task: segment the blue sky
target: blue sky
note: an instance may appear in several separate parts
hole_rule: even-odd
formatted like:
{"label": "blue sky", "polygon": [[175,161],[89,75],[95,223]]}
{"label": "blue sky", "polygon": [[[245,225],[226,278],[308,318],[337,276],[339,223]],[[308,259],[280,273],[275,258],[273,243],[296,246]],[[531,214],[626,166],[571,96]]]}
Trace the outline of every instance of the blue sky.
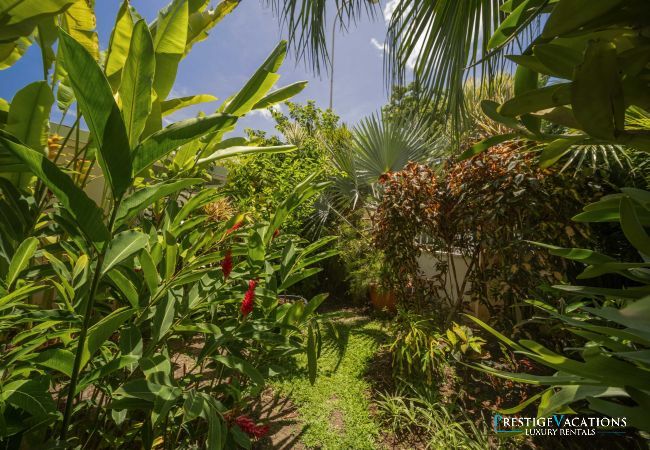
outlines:
{"label": "blue sky", "polygon": [[[271,11],[263,6],[259,0],[244,0],[235,10],[213,29],[208,39],[196,45],[181,65],[172,95],[211,94],[223,99],[236,92],[247,80],[283,36]],[[353,124],[361,118],[378,110],[388,100],[383,75],[382,45],[387,27],[380,13],[375,20],[365,19],[336,38],[336,64],[334,94],[334,110],[349,124]],[[300,80],[309,80],[308,87],[293,100],[301,102],[312,99],[321,107],[327,107],[329,99],[329,81],[327,73],[317,77],[290,53],[280,71],[282,77],[277,86],[282,86]],[[20,61],[9,69],[0,72],[0,97],[10,101],[17,90],[28,83],[42,78],[42,72],[39,48],[34,45]],[[102,49],[106,48],[115,17],[121,0],[96,0],[97,25]],[[165,6],[169,0],[132,0],[132,5],[149,21],[154,18],[158,10]],[[273,131],[273,124],[268,114],[256,113],[241,121],[241,126]],[[218,106],[219,102],[192,110],[188,109],[173,118],[178,119],[194,116],[199,108],[211,113]]]}

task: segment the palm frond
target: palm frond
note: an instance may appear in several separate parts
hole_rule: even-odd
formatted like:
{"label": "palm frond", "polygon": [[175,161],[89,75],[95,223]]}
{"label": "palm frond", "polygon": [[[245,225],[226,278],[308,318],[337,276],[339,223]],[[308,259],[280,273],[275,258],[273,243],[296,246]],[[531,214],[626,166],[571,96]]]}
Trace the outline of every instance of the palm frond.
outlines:
{"label": "palm frond", "polygon": [[370,184],[376,182],[382,174],[400,170],[410,161],[429,162],[433,156],[434,145],[427,124],[402,120],[385,120],[384,113],[380,115],[373,115],[360,121],[353,131],[353,152],[356,159],[358,176],[365,182]]}
{"label": "palm frond", "polygon": [[270,7],[280,20],[281,25],[286,28],[290,47],[294,50],[298,60],[303,60],[310,64],[315,73],[320,73],[323,68],[327,69],[329,65],[328,41],[329,31],[328,19],[337,20],[340,29],[346,29],[364,17],[374,18],[379,9],[379,0],[260,0],[265,4]]}
{"label": "palm frond", "polygon": [[[507,71],[511,64],[504,56],[507,52],[526,46],[539,28],[541,14],[547,2],[542,2],[524,23],[513,32],[512,36],[496,49],[488,49],[488,41],[507,15],[500,10],[507,0],[390,0],[386,5],[385,15],[391,14],[386,40],[385,74],[387,86],[402,85],[411,77],[421,86],[424,102],[433,99],[451,115],[453,128],[457,131],[468,119],[463,91],[465,81],[471,78],[481,84],[496,74]],[[345,29],[365,16],[374,17],[379,10],[379,0],[263,0],[276,13],[287,30],[290,43],[299,59],[304,59],[317,74],[329,63],[328,44],[328,20],[340,16],[341,28]]]}
{"label": "palm frond", "polygon": [[441,104],[451,116],[453,128],[458,129],[468,118],[463,90],[466,80],[471,79],[488,89],[491,85],[482,83],[508,70],[510,63],[503,55],[529,42],[533,31],[538,28],[538,22],[533,20],[519,30],[507,44],[490,52],[487,42],[506,16],[500,9],[505,0],[400,0],[392,15],[387,36],[386,78],[389,83],[403,84],[412,68],[414,80],[421,86],[425,98],[432,98]]}

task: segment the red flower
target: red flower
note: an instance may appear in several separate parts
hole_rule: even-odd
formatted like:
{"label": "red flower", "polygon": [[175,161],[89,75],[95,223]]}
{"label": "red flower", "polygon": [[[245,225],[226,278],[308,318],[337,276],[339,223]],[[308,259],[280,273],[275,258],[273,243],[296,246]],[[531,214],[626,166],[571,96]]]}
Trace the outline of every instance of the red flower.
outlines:
{"label": "red flower", "polygon": [[273,238],[277,238],[279,236],[280,232],[280,230],[278,229],[276,229],[273,234]]}
{"label": "red flower", "polygon": [[227,235],[237,230],[243,225],[243,221],[238,221],[240,222],[235,223],[231,228],[227,230],[226,235]]}
{"label": "red flower", "polygon": [[255,294],[255,289],[257,282],[254,280],[250,280],[249,283],[248,288],[243,299],[240,307],[240,311],[244,317],[245,317],[253,311],[254,302]]}
{"label": "red flower", "polygon": [[224,258],[221,262],[221,266],[224,277],[224,280],[228,278],[232,270],[233,265],[232,258],[232,254],[231,249],[228,249],[225,254]]}
{"label": "red flower", "polygon": [[235,419],[235,423],[239,426],[239,428],[250,436],[257,438],[261,438],[267,434],[269,430],[269,425],[256,425],[251,418],[245,415],[241,415]]}

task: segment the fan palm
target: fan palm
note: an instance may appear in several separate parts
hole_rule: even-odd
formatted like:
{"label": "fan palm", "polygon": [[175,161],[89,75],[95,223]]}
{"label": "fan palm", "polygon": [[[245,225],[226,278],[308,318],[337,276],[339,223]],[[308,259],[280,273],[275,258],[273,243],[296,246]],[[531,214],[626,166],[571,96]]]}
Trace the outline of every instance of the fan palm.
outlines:
{"label": "fan palm", "polygon": [[382,113],[369,116],[361,121],[352,131],[352,140],[346,145],[331,148],[332,162],[338,175],[332,178],[332,186],[329,193],[333,205],[340,210],[353,210],[370,203],[379,198],[378,183],[382,175],[400,170],[410,161],[430,163],[441,156],[443,151],[447,147],[443,138],[434,139],[427,123],[408,120],[388,120]]}

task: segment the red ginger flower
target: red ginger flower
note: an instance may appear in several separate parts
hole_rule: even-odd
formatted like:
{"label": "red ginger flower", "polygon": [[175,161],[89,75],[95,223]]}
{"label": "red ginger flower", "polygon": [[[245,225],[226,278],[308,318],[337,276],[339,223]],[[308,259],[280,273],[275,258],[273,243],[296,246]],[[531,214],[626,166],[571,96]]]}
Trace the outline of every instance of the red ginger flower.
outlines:
{"label": "red ginger flower", "polygon": [[257,438],[261,438],[267,434],[269,430],[269,425],[256,425],[251,418],[245,415],[241,415],[235,419],[235,422],[239,427],[243,431],[250,436]]}
{"label": "red ginger flower", "polygon": [[224,277],[224,280],[228,278],[231,272],[233,267],[232,254],[231,249],[228,249],[225,254],[224,258],[221,262],[221,266]]}
{"label": "red ginger flower", "polygon": [[249,283],[248,288],[243,299],[240,307],[240,311],[244,317],[245,317],[253,311],[254,302],[255,294],[255,289],[257,282],[254,280],[250,280]]}

